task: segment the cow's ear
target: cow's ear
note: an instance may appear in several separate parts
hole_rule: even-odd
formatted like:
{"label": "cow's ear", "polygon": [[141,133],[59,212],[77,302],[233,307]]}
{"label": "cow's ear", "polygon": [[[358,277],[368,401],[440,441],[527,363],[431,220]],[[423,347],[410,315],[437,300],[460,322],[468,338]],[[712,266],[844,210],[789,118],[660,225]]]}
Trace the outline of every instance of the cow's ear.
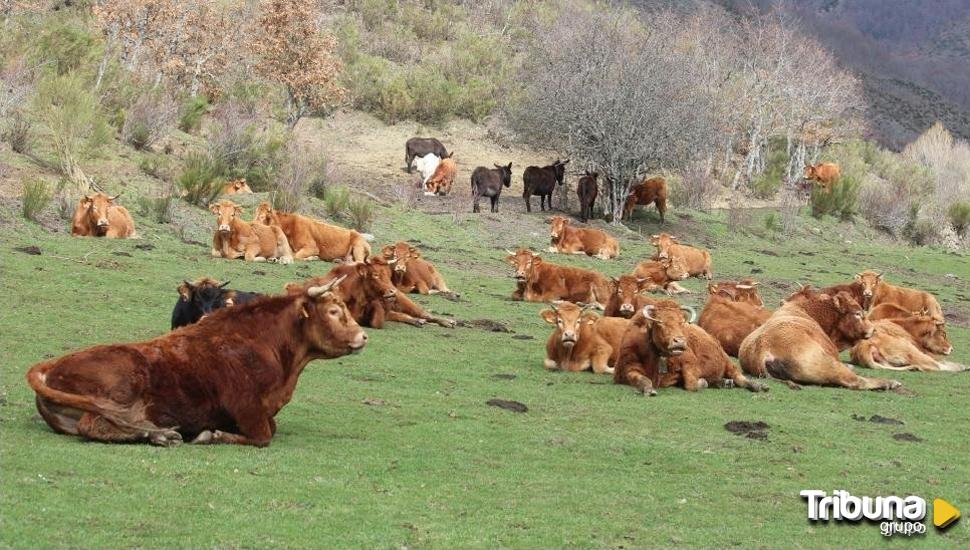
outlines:
{"label": "cow's ear", "polygon": [[557,324],[557,320],[558,316],[554,310],[550,309],[547,309],[540,311],[540,317],[548,323],[553,325]]}
{"label": "cow's ear", "polygon": [[588,312],[582,316],[581,321],[590,324],[594,324],[600,317],[596,313],[592,312]]}
{"label": "cow's ear", "polygon": [[237,215],[241,215],[244,211],[244,210],[241,206],[237,205],[234,208],[234,210]]}
{"label": "cow's ear", "polygon": [[538,255],[533,255],[531,262],[532,263],[536,265],[538,265],[542,263],[542,258]]}
{"label": "cow's ear", "polygon": [[183,281],[183,283],[177,287],[178,292],[181,297],[183,301],[187,302],[191,300],[192,292],[194,289],[193,285],[187,281]]}
{"label": "cow's ear", "polygon": [[303,285],[299,283],[292,282],[285,285],[284,290],[285,293],[290,296],[304,293]]}
{"label": "cow's ear", "polygon": [[862,273],[857,273],[855,276],[855,280],[861,280],[862,278]]}
{"label": "cow's ear", "polygon": [[219,204],[210,204],[209,209],[212,213],[217,214],[219,213]]}
{"label": "cow's ear", "polygon": [[514,255],[510,255],[505,258],[505,261],[509,264],[513,266],[516,266],[516,256]]}
{"label": "cow's ear", "polygon": [[384,257],[388,258],[392,258],[394,255],[394,247],[391,245],[386,245],[381,249],[381,253]]}
{"label": "cow's ear", "polygon": [[421,253],[414,247],[410,247],[409,250],[410,256],[413,258],[419,258],[421,257]]}
{"label": "cow's ear", "polygon": [[718,290],[718,288],[717,284],[712,283],[708,283],[707,287],[709,294],[709,295],[713,295],[717,294]]}

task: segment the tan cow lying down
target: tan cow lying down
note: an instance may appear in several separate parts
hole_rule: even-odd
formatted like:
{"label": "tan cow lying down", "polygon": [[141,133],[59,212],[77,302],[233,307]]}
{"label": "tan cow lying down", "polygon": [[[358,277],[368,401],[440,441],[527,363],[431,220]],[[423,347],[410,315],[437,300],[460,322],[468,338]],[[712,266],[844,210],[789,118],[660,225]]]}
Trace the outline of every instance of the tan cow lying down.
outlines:
{"label": "tan cow lying down", "polygon": [[523,248],[514,253],[508,250],[507,262],[515,268],[515,276],[518,288],[512,296],[513,299],[534,302],[551,302],[557,300],[594,304],[602,310],[611,292],[610,283],[604,276],[596,272],[579,268],[562,266],[543,262],[539,255]]}
{"label": "tan cow lying down", "polygon": [[941,306],[934,296],[927,292],[919,290],[891,285],[883,280],[881,273],[866,271],[856,275],[856,279],[862,286],[864,296],[868,303],[864,304],[868,309],[874,308],[882,304],[892,304],[910,311],[921,311],[925,309],[934,318],[940,321],[945,321]]}
{"label": "tan cow lying down", "polygon": [[[915,312],[908,312],[893,304],[882,304],[871,310],[868,317],[872,322],[887,320],[899,326],[909,334],[916,345],[925,353],[948,355],[954,350],[947,336],[945,322],[935,318],[926,310]],[[894,314],[888,315],[891,310]]]}
{"label": "tan cow lying down", "polygon": [[556,328],[547,341],[544,365],[547,370],[582,371],[592,368],[593,372],[599,374],[607,373],[612,375],[617,352],[629,321],[625,319],[613,317],[601,317],[591,311],[592,305],[581,306],[568,302],[552,302],[551,308],[540,312],[541,317]]}
{"label": "tan cow lying down", "polygon": [[708,285],[709,296],[697,324],[716,339],[729,356],[737,357],[741,343],[747,336],[771,317],[772,313],[763,307],[763,302],[756,288],[757,283],[748,279],[737,283],[726,281]]}
{"label": "tan cow lying down", "polygon": [[227,182],[224,186],[221,194],[225,195],[238,194],[252,194],[253,192],[244,178],[239,179]]}
{"label": "tan cow lying down", "polygon": [[443,196],[449,194],[453,184],[457,175],[457,164],[455,159],[451,158],[452,152],[448,158],[443,158],[432,175],[425,184],[425,195],[438,195]]}
{"label": "tan cow lying down", "polygon": [[658,249],[654,259],[664,259],[674,257],[682,258],[690,276],[695,277],[702,277],[712,280],[712,257],[708,251],[690,246],[678,244],[675,237],[665,233],[651,236],[650,243]]}
{"label": "tan cow lying down", "polygon": [[749,380],[728,357],[714,339],[701,328],[689,323],[684,314],[685,310],[691,313],[691,322],[696,314],[691,307],[681,306],[670,300],[661,300],[657,304],[646,306],[632,318],[621,344],[614,371],[614,383],[633,386],[647,395],[656,395],[656,388],[680,386],[689,391],[695,391],[709,387],[723,387],[727,378],[735,385],[754,391],[767,391],[767,386]]}
{"label": "tan cow lying down", "polygon": [[646,261],[638,263],[633,274],[638,278],[643,289],[650,292],[657,292],[662,290],[669,295],[675,294],[692,293],[687,289],[681,287],[676,281],[688,279],[689,274],[683,261],[680,257],[662,259],[658,261]]}
{"label": "tan cow lying down", "polygon": [[562,216],[554,216],[551,220],[551,245],[548,249],[552,253],[575,254],[584,254],[602,259],[615,259],[619,254],[619,244],[617,240],[606,232],[596,229],[571,227],[568,219]]}
{"label": "tan cow lying down", "polygon": [[137,238],[133,219],[125,207],[113,203],[121,194],[112,197],[100,192],[93,195],[81,197],[75,212],[72,223],[72,237]]}
{"label": "tan cow lying down", "polygon": [[821,163],[814,165],[806,165],[804,168],[804,177],[809,180],[816,182],[820,186],[827,192],[831,192],[833,184],[840,178],[840,169],[839,165],[832,163]]}
{"label": "tan cow lying down", "polygon": [[785,381],[794,389],[800,384],[844,387],[859,390],[880,390],[897,388],[901,384],[894,380],[860,377],[839,359],[840,349],[872,336],[873,325],[867,320],[861,307],[846,291],[833,295],[819,293],[808,286],[791,296],[761,327],[756,329],[742,342],[739,352],[740,364],[746,373],[757,376],[770,376]]}
{"label": "tan cow lying down", "polygon": [[660,177],[652,177],[645,180],[631,189],[624,206],[623,213],[623,219],[629,219],[637,205],[646,205],[654,202],[660,216],[661,224],[665,221],[666,202],[668,193],[667,184],[664,178]]}
{"label": "tan cow lying down", "polygon": [[646,281],[634,275],[625,275],[611,279],[613,289],[604,311],[604,316],[630,318],[645,306],[657,303],[657,299],[644,295],[647,290],[645,286]]}
{"label": "tan cow lying down", "polygon": [[243,208],[228,200],[210,205],[210,210],[217,216],[217,224],[213,239],[212,256],[230,259],[243,258],[247,261],[263,262],[269,260],[277,260],[284,265],[293,262],[293,255],[286,236],[280,228],[257,223],[250,224],[242,219]]}
{"label": "tan cow lying down", "polygon": [[415,247],[404,241],[400,241],[394,245],[387,245],[382,248],[382,255],[389,263],[393,263],[393,283],[401,292],[408,293],[416,292],[422,294],[428,294],[441,292],[450,293],[445,281],[434,265],[421,257],[421,253]]}
{"label": "tan cow lying down", "polygon": [[[950,362],[939,361],[923,351],[907,330],[890,320],[874,321],[874,333],[871,338],[858,342],[849,350],[853,364],[876,369],[928,371],[950,371],[955,372],[967,370],[965,366]],[[943,342],[934,342],[933,345],[938,345],[945,349],[951,349],[944,332],[942,338]],[[931,318],[925,317],[925,323],[936,324]]]}
{"label": "tan cow lying down", "polygon": [[370,246],[361,234],[355,231],[324,223],[298,214],[281,212],[272,208],[270,204],[264,201],[258,206],[253,221],[281,228],[288,239],[291,247],[294,251],[293,257],[298,260],[314,260],[318,259],[328,261],[337,260],[358,262],[366,260],[371,254]]}

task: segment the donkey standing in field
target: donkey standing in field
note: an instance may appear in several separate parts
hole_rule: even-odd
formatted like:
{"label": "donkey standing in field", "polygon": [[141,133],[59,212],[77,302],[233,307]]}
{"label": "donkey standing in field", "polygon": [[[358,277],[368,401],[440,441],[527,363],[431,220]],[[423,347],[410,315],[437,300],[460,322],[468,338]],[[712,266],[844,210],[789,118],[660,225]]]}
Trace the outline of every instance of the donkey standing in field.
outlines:
{"label": "donkey standing in field", "polygon": [[475,169],[471,176],[471,187],[473,198],[473,212],[476,213],[480,212],[479,201],[482,196],[489,197],[491,204],[491,212],[498,213],[498,201],[502,191],[502,187],[510,187],[511,183],[512,169],[511,161],[508,165],[503,166],[496,164],[494,169],[490,169],[480,166]]}
{"label": "donkey standing in field", "polygon": [[565,174],[565,165],[569,163],[568,158],[565,162],[558,159],[552,164],[544,167],[530,166],[526,168],[523,174],[523,182],[524,186],[523,195],[528,213],[531,212],[531,198],[533,194],[540,196],[540,208],[544,211],[548,201],[548,208],[552,210],[552,195],[556,185],[563,185]]}

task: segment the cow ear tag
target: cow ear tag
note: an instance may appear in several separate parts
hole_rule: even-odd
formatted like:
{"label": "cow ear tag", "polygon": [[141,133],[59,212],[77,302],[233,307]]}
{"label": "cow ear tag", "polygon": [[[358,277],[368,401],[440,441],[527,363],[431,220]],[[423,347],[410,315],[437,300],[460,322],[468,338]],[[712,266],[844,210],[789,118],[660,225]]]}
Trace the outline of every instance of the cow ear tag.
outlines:
{"label": "cow ear tag", "polygon": [[666,374],[668,371],[668,364],[667,357],[663,356],[660,357],[659,366],[659,372],[662,374]]}

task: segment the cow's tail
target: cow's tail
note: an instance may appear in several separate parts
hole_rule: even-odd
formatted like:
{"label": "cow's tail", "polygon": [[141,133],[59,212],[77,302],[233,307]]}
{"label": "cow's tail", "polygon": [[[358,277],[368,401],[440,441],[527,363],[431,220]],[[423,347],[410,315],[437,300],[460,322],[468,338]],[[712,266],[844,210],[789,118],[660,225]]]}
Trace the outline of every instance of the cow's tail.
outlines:
{"label": "cow's tail", "polygon": [[361,234],[356,234],[350,253],[352,261],[359,262],[367,261],[371,255],[371,249],[370,245]]}

